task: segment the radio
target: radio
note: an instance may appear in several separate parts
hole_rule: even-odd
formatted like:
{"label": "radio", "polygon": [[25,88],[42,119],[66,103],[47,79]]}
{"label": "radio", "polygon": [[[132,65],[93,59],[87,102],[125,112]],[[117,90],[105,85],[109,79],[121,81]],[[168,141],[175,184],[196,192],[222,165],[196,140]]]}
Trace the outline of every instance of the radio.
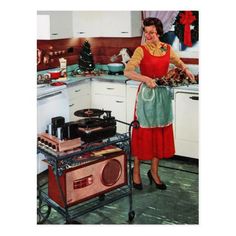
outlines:
{"label": "radio", "polygon": [[[71,206],[84,201],[103,194],[122,186],[127,185],[127,159],[125,153],[120,149],[113,147],[113,149],[102,150],[92,155],[101,155],[101,158],[94,161],[90,161],[84,164],[74,167],[68,169],[64,171],[62,175],[58,177],[59,181],[67,206]],[[48,196],[62,207],[65,207],[57,184],[56,179],[51,166],[49,166],[48,170]]]}

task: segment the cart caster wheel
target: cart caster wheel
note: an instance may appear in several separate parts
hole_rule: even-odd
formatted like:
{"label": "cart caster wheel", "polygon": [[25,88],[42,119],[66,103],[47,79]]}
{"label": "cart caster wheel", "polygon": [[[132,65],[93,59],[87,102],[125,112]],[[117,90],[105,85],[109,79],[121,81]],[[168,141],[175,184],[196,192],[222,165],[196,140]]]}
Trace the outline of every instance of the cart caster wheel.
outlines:
{"label": "cart caster wheel", "polygon": [[45,204],[46,205],[41,205],[37,210],[37,223],[39,224],[43,224],[48,218],[51,212],[51,206],[49,206]]}
{"label": "cart caster wheel", "polygon": [[99,196],[99,201],[104,201],[105,199],[105,194],[103,194]]}
{"label": "cart caster wheel", "polygon": [[133,220],[135,216],[135,212],[134,211],[130,211],[128,217],[129,215],[129,222],[130,224]]}

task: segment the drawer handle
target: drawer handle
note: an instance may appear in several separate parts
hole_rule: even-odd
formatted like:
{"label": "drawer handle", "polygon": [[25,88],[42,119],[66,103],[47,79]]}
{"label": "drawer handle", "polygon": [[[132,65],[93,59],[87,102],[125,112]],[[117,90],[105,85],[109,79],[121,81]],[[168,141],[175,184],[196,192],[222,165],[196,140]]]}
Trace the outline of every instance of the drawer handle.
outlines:
{"label": "drawer handle", "polygon": [[84,34],[86,32],[81,32],[83,31],[77,33],[81,34]]}
{"label": "drawer handle", "polygon": [[58,35],[58,33],[52,33],[52,35]]}
{"label": "drawer handle", "polygon": [[197,96],[192,96],[188,98],[191,98],[189,99],[195,100],[199,100],[199,97]]}
{"label": "drawer handle", "polygon": [[109,90],[113,90],[115,88],[106,88]]}
{"label": "drawer handle", "polygon": [[130,33],[126,31],[123,31],[120,33],[125,34]]}
{"label": "drawer handle", "polygon": [[116,103],[124,103],[124,101],[116,101]]}
{"label": "drawer handle", "polygon": [[62,93],[61,91],[57,92],[50,93],[37,97],[37,100],[41,100],[51,97],[56,96]]}
{"label": "drawer handle", "polygon": [[77,90],[75,90],[75,92],[79,92],[81,90],[79,89]]}
{"label": "drawer handle", "polygon": [[69,107],[75,106],[74,105],[74,104],[70,104]]}

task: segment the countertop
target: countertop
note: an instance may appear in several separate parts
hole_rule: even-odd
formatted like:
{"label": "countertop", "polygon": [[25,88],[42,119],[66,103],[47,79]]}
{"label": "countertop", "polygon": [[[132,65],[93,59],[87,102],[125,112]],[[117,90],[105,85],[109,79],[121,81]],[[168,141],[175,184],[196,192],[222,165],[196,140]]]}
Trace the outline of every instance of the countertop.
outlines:
{"label": "countertop", "polygon": [[175,86],[174,91],[191,91],[198,92],[199,90],[199,84],[193,84],[186,86],[182,86],[176,87]]}
{"label": "countertop", "polygon": [[[123,75],[109,75],[105,73],[98,76],[98,75],[78,76],[79,75],[74,76],[70,75],[72,74],[71,72],[78,68],[78,65],[70,65],[72,66],[68,66],[67,69],[68,74],[67,79],[59,80],[61,79],[56,80],[52,80],[52,82],[56,82],[60,81],[64,82],[67,86],[73,85],[80,82],[87,80],[101,81],[110,82],[125,83],[128,85],[138,86],[141,83],[138,81],[131,80],[126,77]],[[197,84],[195,85],[183,86],[171,88],[171,90],[192,91],[198,91],[199,89],[199,85]],[[39,71],[38,74],[44,74],[48,72],[48,70],[44,70],[46,71]]]}
{"label": "countertop", "polygon": [[75,83],[78,82],[89,79],[99,81],[112,82],[125,83],[127,81],[127,77],[126,77],[122,75],[108,75],[104,74],[104,75],[95,76],[91,75],[92,76],[71,76],[67,77],[68,79],[64,82],[67,84]]}
{"label": "countertop", "polygon": [[87,80],[102,81],[109,82],[126,83],[127,79],[128,81],[127,77],[126,77],[122,75],[111,75],[103,74],[105,75],[93,76],[95,75],[85,76],[67,76],[67,79],[64,79],[52,80],[52,82],[56,82],[60,81],[64,82],[67,86],[71,85]]}

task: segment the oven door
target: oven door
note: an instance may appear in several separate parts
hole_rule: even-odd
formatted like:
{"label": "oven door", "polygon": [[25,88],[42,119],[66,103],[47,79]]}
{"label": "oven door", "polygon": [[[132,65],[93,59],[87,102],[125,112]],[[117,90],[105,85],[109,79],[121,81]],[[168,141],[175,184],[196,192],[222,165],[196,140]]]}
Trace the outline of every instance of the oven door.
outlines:
{"label": "oven door", "polygon": [[[69,122],[69,107],[68,96],[66,88],[64,88],[56,91],[48,92],[37,97],[37,133],[45,132],[46,129],[48,124],[51,123],[51,118],[54,117],[58,116],[62,116],[65,118],[65,122]],[[47,164],[41,161],[44,159],[44,155],[40,154],[38,154],[38,156],[37,173],[41,173],[43,171],[47,169]]]}

